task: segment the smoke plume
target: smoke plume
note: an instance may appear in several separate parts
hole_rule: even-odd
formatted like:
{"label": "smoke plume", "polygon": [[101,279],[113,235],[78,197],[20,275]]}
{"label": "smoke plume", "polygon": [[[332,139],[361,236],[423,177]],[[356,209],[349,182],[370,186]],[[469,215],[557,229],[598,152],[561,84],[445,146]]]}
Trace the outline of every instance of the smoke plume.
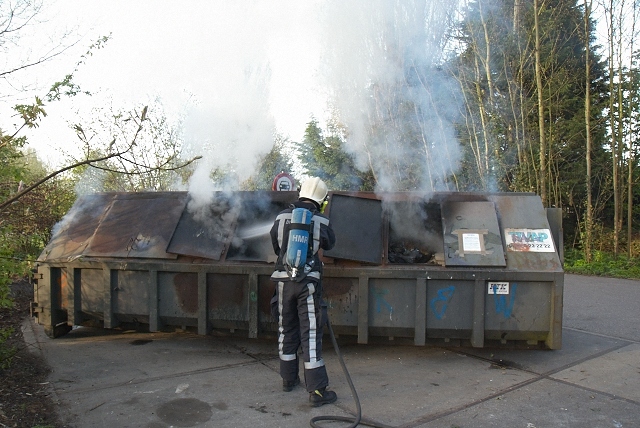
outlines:
{"label": "smoke plume", "polygon": [[336,0],[325,3],[322,18],[326,24],[323,36],[325,54],[324,75],[333,95],[331,99],[339,113],[340,119],[349,129],[348,148],[355,156],[358,166],[363,169],[371,168],[375,174],[378,191],[414,190],[429,192],[439,190],[454,190],[456,185],[448,178],[457,170],[460,154],[453,126],[458,111],[453,81],[438,68],[443,60],[443,49],[446,43],[446,32],[457,3],[446,0],[412,1],[399,0],[395,1],[377,0],[350,2]]}

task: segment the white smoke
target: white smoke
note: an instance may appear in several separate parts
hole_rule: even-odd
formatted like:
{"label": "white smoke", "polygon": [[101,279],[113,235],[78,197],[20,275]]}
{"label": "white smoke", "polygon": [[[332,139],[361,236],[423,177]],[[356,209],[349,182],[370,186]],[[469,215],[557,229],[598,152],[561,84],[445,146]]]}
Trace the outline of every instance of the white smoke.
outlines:
{"label": "white smoke", "polygon": [[408,190],[434,191],[454,188],[447,178],[457,170],[460,156],[453,125],[458,111],[454,83],[439,69],[446,40],[446,33],[457,4],[448,0],[395,0],[370,0],[357,2],[327,1],[323,9],[325,62],[324,67],[326,82],[332,89],[332,100],[349,132],[347,147],[353,153],[360,168],[372,168],[377,180],[377,191]]}
{"label": "white smoke", "polygon": [[[460,152],[453,125],[459,111],[456,93],[458,86],[440,69],[447,34],[457,3],[446,0],[366,0],[356,1],[328,0],[320,2],[291,2],[277,8],[261,6],[259,2],[240,8],[245,22],[230,35],[228,44],[215,43],[208,72],[210,79],[202,81],[184,125],[189,154],[203,156],[189,183],[190,201],[189,208],[194,212],[211,203],[216,190],[237,190],[240,183],[254,173],[259,157],[271,149],[281,112],[300,110],[295,94],[312,93],[322,104],[323,112],[302,110],[302,117],[325,117],[333,111],[347,128],[347,150],[354,154],[358,167],[364,170],[372,167],[379,191],[417,190],[427,193],[439,190],[455,190],[455,183],[449,179],[459,166]],[[231,180],[215,183],[210,174],[220,169],[230,172]],[[291,52],[305,52],[303,60],[299,60]],[[289,99],[289,106],[275,100]],[[297,75],[305,77],[300,81],[291,77]],[[285,73],[289,69],[295,69],[297,74]],[[303,62],[312,66],[300,67]],[[299,124],[302,130],[306,121]]]}
{"label": "white smoke", "polygon": [[[226,11],[232,10],[243,17],[228,27],[228,32],[215,31],[219,38],[211,43],[211,60],[201,84],[194,87],[194,107],[188,112],[184,125],[187,153],[192,156],[202,156],[188,185],[193,207],[209,203],[215,190],[235,190],[257,170],[259,159],[271,150],[277,132],[284,132],[286,138],[292,129],[291,120],[296,117],[301,136],[311,112],[309,100],[313,94],[313,77],[314,59],[311,53],[317,40],[312,30],[315,15],[307,13],[315,6],[313,2],[288,1],[276,6],[262,2],[240,2],[225,6]],[[225,173],[225,181],[216,181],[210,175],[216,171]]]}

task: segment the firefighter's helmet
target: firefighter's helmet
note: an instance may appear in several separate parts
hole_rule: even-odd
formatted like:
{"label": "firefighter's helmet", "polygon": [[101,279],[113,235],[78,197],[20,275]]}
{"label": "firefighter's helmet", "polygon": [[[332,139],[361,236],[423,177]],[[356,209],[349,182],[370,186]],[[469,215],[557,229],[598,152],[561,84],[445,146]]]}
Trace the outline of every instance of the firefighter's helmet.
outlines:
{"label": "firefighter's helmet", "polygon": [[300,198],[305,198],[311,200],[315,202],[319,205],[321,205],[327,196],[328,192],[327,185],[320,178],[316,177],[311,177],[306,180],[302,183],[299,195]]}

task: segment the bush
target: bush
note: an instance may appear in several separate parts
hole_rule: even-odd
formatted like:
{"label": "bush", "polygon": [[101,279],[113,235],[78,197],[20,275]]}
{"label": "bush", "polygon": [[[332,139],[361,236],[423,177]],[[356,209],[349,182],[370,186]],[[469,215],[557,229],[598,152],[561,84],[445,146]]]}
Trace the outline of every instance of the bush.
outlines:
{"label": "bush", "polygon": [[614,256],[613,254],[602,251],[594,251],[592,254],[592,259],[591,263],[587,263],[582,252],[578,250],[571,249],[565,252],[565,261],[564,266],[565,272],[589,275],[607,276],[634,279],[640,279],[640,259],[636,257],[630,259],[625,255]]}
{"label": "bush", "polygon": [[15,355],[17,351],[16,346],[10,346],[6,345],[6,343],[15,330],[12,328],[0,328],[0,369],[7,369],[11,364],[12,360]]}

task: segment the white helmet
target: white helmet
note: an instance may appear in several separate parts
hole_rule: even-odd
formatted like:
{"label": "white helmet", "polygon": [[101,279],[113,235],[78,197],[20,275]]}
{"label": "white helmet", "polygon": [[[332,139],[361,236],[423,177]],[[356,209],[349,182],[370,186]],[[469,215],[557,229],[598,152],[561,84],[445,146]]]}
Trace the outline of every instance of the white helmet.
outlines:
{"label": "white helmet", "polygon": [[304,181],[304,182],[301,186],[299,197],[309,199],[315,202],[321,206],[328,193],[328,189],[326,184],[318,177],[311,177]]}

